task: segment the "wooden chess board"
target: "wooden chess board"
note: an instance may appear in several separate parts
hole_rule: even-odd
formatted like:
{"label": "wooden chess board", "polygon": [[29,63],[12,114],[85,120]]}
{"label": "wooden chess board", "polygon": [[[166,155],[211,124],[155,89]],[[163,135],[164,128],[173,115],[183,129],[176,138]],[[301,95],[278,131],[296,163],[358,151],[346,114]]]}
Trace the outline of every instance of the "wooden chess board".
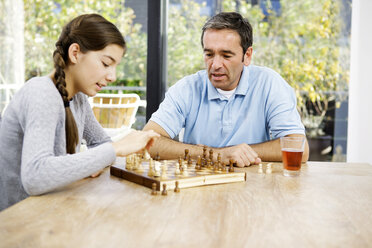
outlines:
{"label": "wooden chess board", "polygon": [[165,179],[160,177],[148,176],[149,162],[144,160],[142,163],[143,171],[131,170],[127,170],[125,159],[121,159],[116,161],[110,168],[111,175],[151,188],[153,183],[156,183],[156,189],[159,191],[162,185],[166,184],[167,189],[171,190],[175,188],[175,182],[179,181],[179,188],[187,188],[207,185],[224,184],[226,183],[241,182],[246,180],[246,176],[245,172],[228,172],[227,170],[221,171],[222,170],[216,171],[205,167],[199,170],[195,169],[195,163],[187,169],[188,176],[179,175],[175,175],[175,171],[177,160],[160,161],[161,164],[166,163],[168,168],[167,171],[167,178]]}

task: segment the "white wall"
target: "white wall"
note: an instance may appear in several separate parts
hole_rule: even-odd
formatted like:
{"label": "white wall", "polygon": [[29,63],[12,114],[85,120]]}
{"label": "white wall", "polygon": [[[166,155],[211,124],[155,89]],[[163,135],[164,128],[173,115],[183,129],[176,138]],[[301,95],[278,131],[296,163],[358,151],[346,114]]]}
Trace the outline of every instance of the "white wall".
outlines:
{"label": "white wall", "polygon": [[372,26],[372,0],[353,0],[352,5],[352,19],[351,42],[351,63],[350,76],[349,99],[348,137],[347,158],[347,162],[369,162],[372,166]]}

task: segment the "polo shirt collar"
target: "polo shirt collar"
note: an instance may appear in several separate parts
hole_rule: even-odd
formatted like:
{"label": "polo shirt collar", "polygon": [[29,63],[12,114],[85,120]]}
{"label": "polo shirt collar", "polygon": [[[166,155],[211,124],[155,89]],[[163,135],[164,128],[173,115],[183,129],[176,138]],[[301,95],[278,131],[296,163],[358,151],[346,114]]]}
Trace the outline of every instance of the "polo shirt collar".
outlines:
{"label": "polo shirt collar", "polygon": [[[235,92],[236,95],[246,95],[249,87],[248,83],[249,73],[249,67],[244,65],[243,70],[238,86]],[[221,99],[221,97],[216,88],[213,86],[208,77],[207,78],[207,82],[208,96],[208,100]]]}

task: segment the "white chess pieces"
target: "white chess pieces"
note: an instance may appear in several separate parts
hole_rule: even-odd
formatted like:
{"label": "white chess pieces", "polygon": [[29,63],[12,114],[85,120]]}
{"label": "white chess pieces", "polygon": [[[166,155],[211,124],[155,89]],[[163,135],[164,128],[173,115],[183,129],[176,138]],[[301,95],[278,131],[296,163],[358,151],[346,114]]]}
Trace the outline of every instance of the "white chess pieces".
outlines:
{"label": "white chess pieces", "polygon": [[263,166],[260,162],[259,166],[258,171],[259,174],[263,174]]}
{"label": "white chess pieces", "polygon": [[186,163],[185,162],[182,166],[183,170],[182,171],[182,175],[184,176],[188,176],[188,171],[187,170],[188,168]]}
{"label": "white chess pieces", "polygon": [[130,155],[129,154],[126,158],[126,169],[128,170],[132,170],[133,162],[132,156]]}
{"label": "white chess pieces", "polygon": [[151,158],[151,157],[148,151],[147,150],[146,148],[144,151],[143,158],[146,160],[150,160]]}
{"label": "white chess pieces", "polygon": [[163,164],[161,168],[162,173],[161,174],[161,179],[167,179],[167,165],[165,164]]}
{"label": "white chess pieces", "polygon": [[270,164],[267,164],[266,170],[266,174],[271,174],[272,172],[272,163],[268,163]]}
{"label": "white chess pieces", "polygon": [[151,157],[149,161],[149,165],[148,176],[150,177],[154,176],[155,172],[154,166],[154,162]]}
{"label": "white chess pieces", "polygon": [[155,161],[154,164],[154,171],[155,169],[154,177],[160,177],[160,169],[161,163],[159,161]]}
{"label": "white chess pieces", "polygon": [[176,175],[180,175],[181,173],[180,168],[180,164],[178,163],[176,163],[175,167],[176,165],[175,174]]}

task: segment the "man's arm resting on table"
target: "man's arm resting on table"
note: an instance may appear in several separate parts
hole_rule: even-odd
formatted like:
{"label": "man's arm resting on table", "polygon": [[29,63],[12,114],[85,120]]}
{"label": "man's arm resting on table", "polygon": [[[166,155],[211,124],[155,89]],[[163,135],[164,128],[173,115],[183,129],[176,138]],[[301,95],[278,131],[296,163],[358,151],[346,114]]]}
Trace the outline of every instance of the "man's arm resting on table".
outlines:
{"label": "man's arm resting on table", "polygon": [[[265,158],[279,158],[279,160],[271,160],[273,161],[277,161],[281,160],[281,155],[280,142],[278,147],[278,151],[275,151],[277,145],[274,141],[265,143],[253,145],[261,152],[261,154],[257,154],[253,147],[246,144],[241,144],[233,146],[221,148],[213,148],[215,160],[219,152],[220,154],[221,152],[222,162],[227,164],[231,158],[236,161],[239,167],[243,167],[246,165],[261,163],[260,155]],[[151,156],[155,156],[158,152],[161,159],[175,159],[183,155],[185,149],[189,149],[189,153],[194,160],[198,155],[202,156],[202,145],[196,145],[186,144],[172,140],[166,131],[158,124],[150,120],[146,125],[143,130],[153,130],[162,136],[156,140],[154,144],[150,149]],[[280,157],[277,156],[279,153]]]}
{"label": "man's arm resting on table", "polygon": [[[273,140],[258,144],[254,144],[250,145],[257,153],[259,157],[260,157],[262,161],[268,161],[272,162],[277,161],[282,161],[281,147],[280,143],[280,139],[275,139],[277,140]],[[306,137],[305,138],[305,145],[304,152],[302,158],[302,162],[304,162],[308,161],[309,155],[309,148],[308,143]],[[286,136],[287,137],[304,137],[304,135],[300,134],[291,134]]]}

